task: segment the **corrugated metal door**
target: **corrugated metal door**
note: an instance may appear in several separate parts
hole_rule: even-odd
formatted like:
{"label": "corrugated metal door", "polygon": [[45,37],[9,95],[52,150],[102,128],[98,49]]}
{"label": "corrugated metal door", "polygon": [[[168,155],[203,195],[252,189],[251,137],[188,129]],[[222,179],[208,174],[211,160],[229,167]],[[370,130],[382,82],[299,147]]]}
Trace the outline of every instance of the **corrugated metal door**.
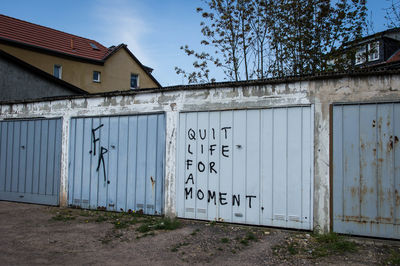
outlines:
{"label": "corrugated metal door", "polygon": [[2,121],[0,124],[0,200],[6,200],[33,203],[52,205],[58,205],[59,199],[60,166],[61,162],[61,119],[39,119],[35,120]]}
{"label": "corrugated metal door", "polygon": [[161,214],[163,210],[163,167],[165,144],[165,121],[164,114],[105,117],[77,118],[71,119],[69,178],[69,195],[68,200],[70,205],[93,209],[100,208],[115,211],[142,210],[147,214]]}
{"label": "corrugated metal door", "polygon": [[334,105],[333,110],[333,228],[335,232],[378,237],[400,238],[399,226],[400,210],[400,147],[399,143],[400,131],[400,103],[395,103],[382,104]]}
{"label": "corrugated metal door", "polygon": [[311,107],[276,108],[259,110],[239,110],[233,111],[181,113],[179,120],[177,178],[177,204],[178,216],[186,218],[226,221],[230,222],[307,229],[312,229],[312,136],[313,128]]}

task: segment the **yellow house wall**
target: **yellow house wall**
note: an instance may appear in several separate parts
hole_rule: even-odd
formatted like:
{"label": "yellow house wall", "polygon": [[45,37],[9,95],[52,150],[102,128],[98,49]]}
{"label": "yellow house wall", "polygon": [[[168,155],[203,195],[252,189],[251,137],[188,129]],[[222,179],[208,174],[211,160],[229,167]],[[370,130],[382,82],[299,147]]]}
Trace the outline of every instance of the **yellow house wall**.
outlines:
{"label": "yellow house wall", "polygon": [[[130,90],[130,74],[139,74],[139,88],[154,88],[158,86],[147,74],[130,56],[124,49],[121,49],[109,58],[107,60],[104,65],[97,65],[54,56],[3,44],[0,44],[0,49],[52,75],[53,75],[53,69],[55,64],[62,66],[62,78],[63,80],[91,93],[104,92],[119,90]],[[93,71],[97,71],[101,72],[101,83],[93,82]]]}

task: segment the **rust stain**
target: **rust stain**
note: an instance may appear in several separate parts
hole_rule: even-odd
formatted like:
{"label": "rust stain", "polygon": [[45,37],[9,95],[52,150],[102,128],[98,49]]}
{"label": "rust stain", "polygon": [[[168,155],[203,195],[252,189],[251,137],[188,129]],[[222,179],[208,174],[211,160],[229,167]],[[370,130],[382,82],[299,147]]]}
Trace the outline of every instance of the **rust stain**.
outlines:
{"label": "rust stain", "polygon": [[397,189],[395,189],[395,205],[396,207],[400,206],[400,196]]}
{"label": "rust stain", "polygon": [[351,194],[353,198],[357,196],[357,194],[358,188],[354,187],[351,187]]}
{"label": "rust stain", "polygon": [[378,162],[382,163],[384,160],[383,158],[378,158]]}
{"label": "rust stain", "polygon": [[387,145],[387,152],[389,152],[393,150],[393,136],[390,136],[389,141]]}
{"label": "rust stain", "polygon": [[151,175],[150,178],[152,185],[152,190],[154,190],[155,182],[155,181]]}
{"label": "rust stain", "polygon": [[395,136],[394,138],[394,142],[396,145],[399,141],[399,140],[398,136]]}

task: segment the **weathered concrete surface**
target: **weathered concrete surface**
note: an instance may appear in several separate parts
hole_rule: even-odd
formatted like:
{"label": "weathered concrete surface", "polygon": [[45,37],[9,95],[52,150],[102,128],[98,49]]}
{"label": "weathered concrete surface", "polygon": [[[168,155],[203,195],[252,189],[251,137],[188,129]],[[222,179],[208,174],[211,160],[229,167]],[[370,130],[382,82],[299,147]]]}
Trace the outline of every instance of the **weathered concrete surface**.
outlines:
{"label": "weathered concrete surface", "polygon": [[37,69],[37,74],[28,67],[19,64],[5,56],[3,53],[0,53],[0,101],[35,99],[46,97],[60,96],[77,95],[82,94],[82,92],[72,90],[72,89],[64,85],[62,81],[57,82],[52,76],[46,73],[41,73],[41,71]]}
{"label": "weathered concrete surface", "polygon": [[120,115],[126,115],[161,112],[166,113],[165,199],[164,204],[164,210],[167,215],[172,216],[176,214],[176,157],[178,118],[180,112],[245,109],[254,108],[265,108],[285,106],[314,105],[314,169],[313,218],[314,228],[323,231],[328,231],[330,223],[330,187],[329,183],[330,163],[330,146],[329,141],[330,121],[329,108],[332,103],[343,102],[368,102],[400,100],[400,74],[386,75],[381,75],[333,78],[321,80],[310,80],[296,81],[277,84],[251,85],[239,87],[196,89],[187,88],[174,90],[143,92],[128,95],[124,94],[115,96],[61,99],[52,101],[15,104],[6,104],[0,105],[0,119],[43,117],[62,117],[63,121],[61,186],[60,201],[63,206],[67,204],[68,171],[69,123],[70,117]]}

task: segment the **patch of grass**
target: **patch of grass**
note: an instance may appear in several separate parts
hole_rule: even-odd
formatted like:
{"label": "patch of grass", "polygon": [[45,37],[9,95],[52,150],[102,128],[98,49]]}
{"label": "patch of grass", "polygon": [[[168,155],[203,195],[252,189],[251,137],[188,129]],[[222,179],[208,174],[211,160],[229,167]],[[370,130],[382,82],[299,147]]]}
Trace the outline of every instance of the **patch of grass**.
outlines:
{"label": "patch of grass", "polygon": [[183,243],[177,243],[179,244],[175,245],[171,248],[171,252],[176,252],[178,251],[180,247],[189,245],[189,243],[185,242],[181,242]]}
{"label": "patch of grass", "polygon": [[95,222],[99,223],[104,222],[108,220],[107,217],[103,216],[104,215],[99,215],[95,220]]}
{"label": "patch of grass", "polygon": [[290,243],[287,248],[289,253],[292,255],[298,254],[298,250],[295,244],[294,243]]}
{"label": "patch of grass", "polygon": [[200,230],[201,229],[196,229],[189,235],[195,236]]}
{"label": "patch of grass", "polygon": [[114,221],[114,228],[117,229],[123,229],[129,227],[130,224],[129,221],[121,220],[116,219],[118,220]]}
{"label": "patch of grass", "polygon": [[400,254],[398,250],[395,250],[391,249],[390,251],[390,255],[384,262],[384,264],[389,265],[400,265]]}
{"label": "patch of grass", "polygon": [[222,238],[221,241],[221,243],[228,243],[229,241],[229,239],[227,238]]}
{"label": "patch of grass", "polygon": [[315,257],[319,257],[326,256],[333,253],[338,253],[353,252],[357,250],[356,244],[352,242],[348,241],[342,236],[339,235],[335,233],[329,233],[325,234],[322,234],[314,235],[314,237],[317,243],[317,246],[311,254]]}
{"label": "patch of grass", "polygon": [[51,218],[52,220],[57,221],[64,221],[64,222],[76,219],[76,217],[71,214],[67,213],[59,213],[57,214]]}
{"label": "patch of grass", "polygon": [[257,241],[257,238],[254,233],[249,231],[246,235],[246,239],[250,241]]}
{"label": "patch of grass", "polygon": [[136,229],[138,232],[145,233],[154,230],[174,230],[180,227],[181,226],[180,222],[176,218],[172,219],[168,217],[164,217],[160,219],[150,219],[146,221]]}
{"label": "patch of grass", "polygon": [[244,238],[240,240],[240,243],[243,245],[248,246],[249,243],[247,239],[245,238]]}

